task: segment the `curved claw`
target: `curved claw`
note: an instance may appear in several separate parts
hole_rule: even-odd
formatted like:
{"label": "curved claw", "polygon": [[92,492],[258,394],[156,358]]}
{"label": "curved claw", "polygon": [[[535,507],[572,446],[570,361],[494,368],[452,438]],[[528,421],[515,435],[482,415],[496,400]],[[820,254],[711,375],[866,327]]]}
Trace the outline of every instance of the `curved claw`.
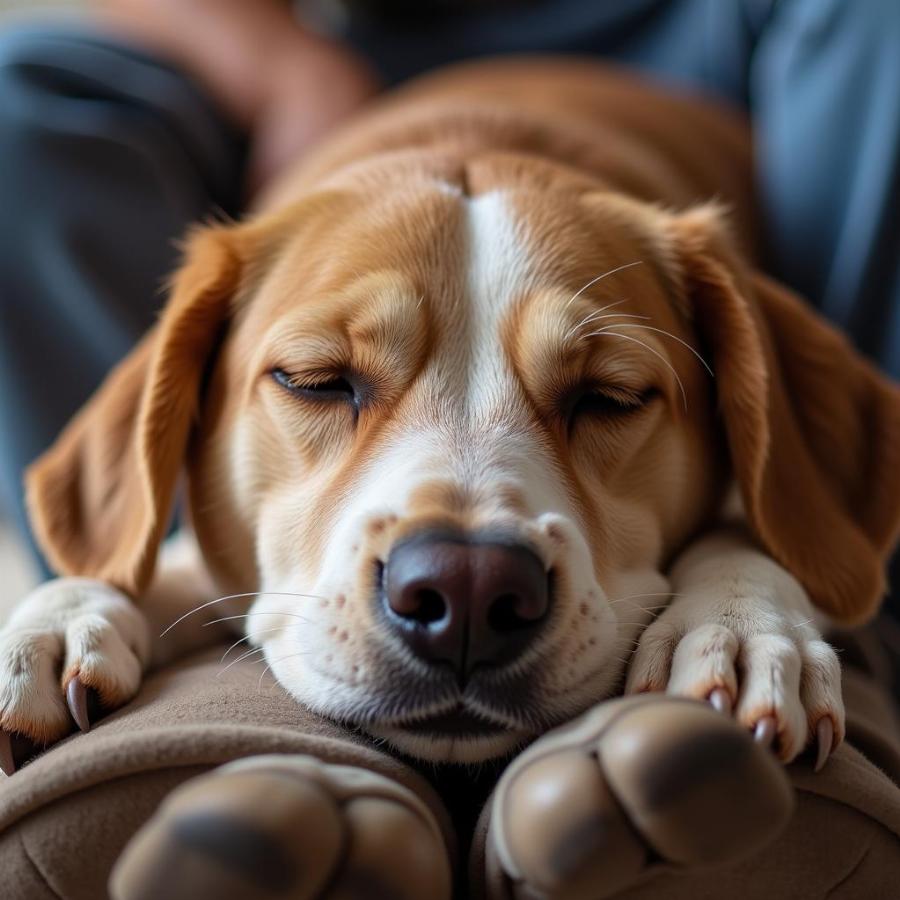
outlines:
{"label": "curved claw", "polygon": [[709,693],[708,701],[713,708],[718,712],[729,717],[732,711],[732,707],[731,698],[727,690],[720,688],[716,688]]}
{"label": "curved claw", "polygon": [[826,715],[821,718],[816,725],[817,747],[817,756],[813,771],[817,773],[823,768],[829,757],[832,749],[834,737],[834,728],[833,723],[830,717]]}
{"label": "curved claw", "polygon": [[16,765],[12,747],[12,741],[10,733],[0,728],[0,768],[6,776],[12,776],[16,771]]}
{"label": "curved claw", "polygon": [[759,720],[756,725],[754,732],[754,740],[763,746],[768,747],[772,745],[777,733],[777,724],[774,718],[767,716]]}
{"label": "curved claw", "polygon": [[69,682],[66,688],[66,702],[72,717],[81,732],[90,732],[91,724],[88,712],[88,690],[81,680],[79,676],[75,676]]}
{"label": "curved claw", "polygon": [[0,728],[0,768],[7,776],[11,776],[21,768],[23,764],[40,752],[42,747],[30,738],[22,734]]}

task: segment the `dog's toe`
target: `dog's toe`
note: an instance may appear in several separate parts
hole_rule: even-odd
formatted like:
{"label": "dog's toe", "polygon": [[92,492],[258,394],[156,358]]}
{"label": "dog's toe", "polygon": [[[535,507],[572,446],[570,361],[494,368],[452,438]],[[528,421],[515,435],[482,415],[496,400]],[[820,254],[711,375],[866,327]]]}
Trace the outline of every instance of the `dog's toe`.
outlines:
{"label": "dog's toe", "polygon": [[501,832],[505,859],[515,880],[542,896],[583,896],[595,890],[597,896],[606,896],[626,887],[638,877],[649,861],[649,849],[628,820],[619,802],[613,794],[596,757],[579,747],[548,754],[524,768],[507,790],[502,810],[495,808],[499,818],[494,827],[496,838]]}
{"label": "dog's toe", "polygon": [[87,687],[79,676],[74,676],[69,682],[66,688],[66,701],[71,717],[81,732],[85,733],[89,731],[91,727],[90,707],[94,705],[97,701],[96,691]]}
{"label": "dog's toe", "polygon": [[702,704],[656,694],[606,703],[571,726],[538,740],[506,770],[492,803],[486,855],[522,895],[564,898],[613,896],[633,882],[657,859],[684,866],[714,864],[747,856],[768,842],[786,822],[792,809],[792,793],[784,773],[772,757],[733,721]]}
{"label": "dog's toe", "polygon": [[665,690],[669,694],[707,700],[717,711],[734,716],[762,745],[769,747],[785,763],[793,761],[814,738],[822,745],[816,731],[822,718],[828,718],[832,725],[831,744],[822,760],[844,739],[844,719],[839,662],[834,650],[811,631],[806,623],[779,622],[776,630],[752,632],[745,623],[741,634],[719,622],[706,622],[695,627],[677,626],[663,620],[648,627],[637,649],[628,677],[628,693]]}
{"label": "dog's toe", "polygon": [[214,897],[224,900],[284,895],[293,896],[296,883],[301,878],[311,898],[326,885],[335,868],[344,838],[339,807],[323,788],[307,780],[295,780],[258,773],[215,775],[194,779],[170,797],[157,815],[134,838],[113,872],[111,883],[113,897],[137,900],[165,897],[175,900],[199,897]]}
{"label": "dog's toe", "polygon": [[43,585],[16,610],[0,633],[0,726],[10,737],[0,742],[0,765],[10,775],[23,759],[69,735],[75,726],[85,732],[102,711],[113,709],[128,701],[138,690],[150,646],[144,617],[125,596],[103,584],[82,579],[63,579]]}
{"label": "dog's toe", "polygon": [[406,788],[366,770],[327,765],[309,757],[259,757],[245,760],[191,781],[169,797],[154,818],[132,839],[112,873],[110,887],[115,900],[148,900],[164,896],[172,900],[210,896],[222,900],[251,900],[270,897],[313,898],[388,896],[399,899],[451,897],[451,867],[442,835],[429,810]]}
{"label": "dog's toe", "polygon": [[11,735],[4,730],[0,730],[0,768],[6,776],[11,776],[16,770],[16,764],[12,749]]}

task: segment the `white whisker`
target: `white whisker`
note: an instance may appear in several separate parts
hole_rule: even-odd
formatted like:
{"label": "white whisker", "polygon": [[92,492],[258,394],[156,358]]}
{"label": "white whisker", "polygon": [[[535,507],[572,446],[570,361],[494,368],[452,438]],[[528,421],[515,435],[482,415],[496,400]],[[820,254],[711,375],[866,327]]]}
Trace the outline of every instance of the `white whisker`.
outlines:
{"label": "white whisker", "polygon": [[598,331],[587,335],[584,337],[597,336],[614,336],[637,344],[641,346],[661,360],[672,373],[679,387],[682,397],[685,410],[687,410],[687,405],[686,392],[683,384],[678,374],[670,362],[659,352],[644,342],[637,339],[612,330],[615,326],[608,326]]}
{"label": "white whisker", "polygon": [[262,596],[285,596],[309,599],[327,599],[318,595],[287,592],[259,591],[228,595],[206,602],[190,610],[182,615],[169,625],[158,637],[163,638],[167,633],[180,623],[195,613],[214,605],[228,600]]}
{"label": "white whisker", "polygon": [[292,613],[281,611],[260,611],[223,617],[212,620],[200,627],[206,627],[228,621],[248,618],[252,616],[270,615],[283,616],[296,619],[306,624],[310,624],[311,620],[306,617]]}
{"label": "white whisker", "polygon": [[655,327],[633,323],[614,323],[614,327],[619,328],[626,328],[650,330],[661,334],[671,338],[683,346],[692,353],[711,376],[715,377],[713,370],[696,350],[688,343],[670,332]]}
{"label": "white whisker", "polygon": [[264,647],[258,647],[247,651],[233,660],[217,672],[216,677],[220,677],[225,672],[233,666],[237,664],[253,655],[264,652]]}
{"label": "white whisker", "polygon": [[[612,318],[623,318],[647,320],[651,317],[645,315],[620,313],[610,313],[600,314],[618,303],[604,307],[591,313],[580,322],[569,330],[563,338],[563,343],[567,343],[581,328],[600,320]],[[619,303],[628,302],[624,300]]]}
{"label": "white whisker", "polygon": [[[651,613],[668,608],[668,604],[664,605],[645,607],[635,605],[632,607],[636,610],[647,613]],[[619,625],[632,625],[641,624],[640,622],[628,621],[623,621],[619,620]]]}
{"label": "white whisker", "polygon": [[[228,647],[220,659],[220,663],[223,663],[232,650],[234,649],[242,643],[250,639],[251,635],[247,634],[237,640]],[[285,627],[282,625],[278,625],[255,632],[256,635],[282,630]]]}
{"label": "white whisker", "polygon": [[588,282],[572,296],[566,304],[564,308],[568,308],[571,304],[589,288],[600,281],[623,270],[639,265],[643,264],[643,260],[639,260],[630,263],[621,265],[610,270],[594,278]]}
{"label": "white whisker", "polygon": [[647,597],[655,597],[659,596],[672,597],[679,596],[679,594],[671,592],[653,592],[651,593],[643,593],[628,595],[622,597],[609,600],[610,605],[611,604],[628,601],[629,600]]}
{"label": "white whisker", "polygon": [[[258,690],[260,690],[263,677],[271,670],[274,665],[287,660],[301,656],[310,655],[310,651],[294,653],[269,662],[263,670],[258,681]],[[277,683],[277,678],[273,672],[273,677]]]}
{"label": "white whisker", "polygon": [[[223,654],[220,659],[220,664],[224,663],[225,660],[232,650],[238,646],[245,641],[249,640],[250,636],[249,634],[240,638],[229,646]],[[278,626],[279,629],[282,626]]]}

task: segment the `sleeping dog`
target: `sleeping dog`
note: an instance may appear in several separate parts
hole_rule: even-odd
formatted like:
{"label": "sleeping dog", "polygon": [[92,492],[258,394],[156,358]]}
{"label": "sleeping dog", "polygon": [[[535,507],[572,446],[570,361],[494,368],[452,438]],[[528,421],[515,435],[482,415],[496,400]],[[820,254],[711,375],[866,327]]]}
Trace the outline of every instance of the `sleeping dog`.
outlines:
{"label": "sleeping dog", "polygon": [[[844,736],[838,657],[821,636],[825,623],[859,624],[873,613],[884,591],[883,569],[900,524],[900,401],[898,393],[800,300],[759,272],[763,240],[753,199],[750,137],[743,124],[705,102],[669,95],[585,61],[524,60],[467,65],[428,77],[381,100],[273,186],[244,223],[207,225],[191,235],[162,318],[28,474],[29,501],[36,533],[61,578],[41,586],[18,607],[0,634],[0,761],[12,772],[11,733],[45,745],[87,726],[89,691],[109,710],[134,697],[144,671],[210,639],[214,620],[237,625],[283,687],[304,704],[423,760],[469,762],[502,756],[616,692],[662,691],[710,700],[789,760],[816,741],[820,766]],[[193,552],[160,550],[182,477]]]}

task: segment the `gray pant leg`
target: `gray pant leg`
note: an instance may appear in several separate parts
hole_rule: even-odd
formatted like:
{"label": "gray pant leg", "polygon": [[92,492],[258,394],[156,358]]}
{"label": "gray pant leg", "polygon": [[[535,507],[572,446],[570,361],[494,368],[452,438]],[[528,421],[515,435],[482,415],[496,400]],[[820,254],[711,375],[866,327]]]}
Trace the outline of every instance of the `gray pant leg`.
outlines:
{"label": "gray pant leg", "polygon": [[773,261],[777,273],[853,336],[857,345],[896,377],[900,376],[900,88],[900,3],[893,0],[780,0],[765,30],[754,58],[751,101],[757,136],[760,186],[767,213]]}
{"label": "gray pant leg", "polygon": [[176,240],[190,223],[209,214],[214,207],[229,209],[240,181],[241,150],[237,138],[187,79],[147,57],[79,31],[17,30],[0,36],[0,409],[0,499],[26,531],[20,480],[24,467],[46,448],[111,367],[151,325],[164,300],[160,287],[177,262]]}
{"label": "gray pant leg", "polygon": [[741,102],[746,101],[746,74],[758,26],[776,0],[549,0],[475,3],[449,0],[441,5],[376,0],[351,5],[344,36],[370,58],[389,83],[401,81],[437,66],[479,56],[524,53],[572,53],[611,58],[678,85],[687,85]]}

